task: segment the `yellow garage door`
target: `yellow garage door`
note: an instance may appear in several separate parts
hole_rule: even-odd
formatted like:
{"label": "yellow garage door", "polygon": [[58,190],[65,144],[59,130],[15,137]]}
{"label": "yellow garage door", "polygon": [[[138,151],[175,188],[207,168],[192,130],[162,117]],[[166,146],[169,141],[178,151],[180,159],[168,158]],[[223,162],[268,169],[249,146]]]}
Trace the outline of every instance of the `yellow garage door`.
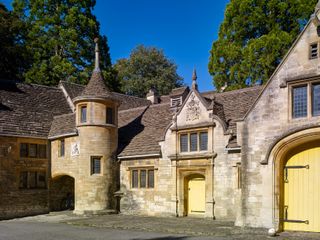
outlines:
{"label": "yellow garage door", "polygon": [[298,153],[290,157],[284,169],[284,229],[287,230],[320,232],[320,177],[320,148],[316,147]]}
{"label": "yellow garage door", "polygon": [[205,212],[205,179],[203,178],[194,178],[188,181],[188,190],[189,192],[188,197],[188,215],[197,214],[204,214]]}

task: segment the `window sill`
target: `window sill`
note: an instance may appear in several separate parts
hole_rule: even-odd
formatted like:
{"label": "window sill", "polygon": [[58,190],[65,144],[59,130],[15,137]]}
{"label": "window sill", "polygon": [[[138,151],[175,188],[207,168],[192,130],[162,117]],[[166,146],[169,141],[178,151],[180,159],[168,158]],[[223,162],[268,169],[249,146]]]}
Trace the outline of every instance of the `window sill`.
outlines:
{"label": "window sill", "polygon": [[209,152],[207,151],[205,152],[196,152],[180,153],[176,155],[175,154],[173,155],[167,156],[172,160],[183,160],[196,159],[211,158],[215,158],[217,154],[213,152]]}

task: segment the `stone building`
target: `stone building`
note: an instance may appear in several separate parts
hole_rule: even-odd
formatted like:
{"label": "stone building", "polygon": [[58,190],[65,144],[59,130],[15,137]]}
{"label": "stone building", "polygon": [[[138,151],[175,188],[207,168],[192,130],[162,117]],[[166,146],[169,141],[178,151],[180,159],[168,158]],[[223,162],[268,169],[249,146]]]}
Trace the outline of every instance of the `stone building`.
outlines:
{"label": "stone building", "polygon": [[0,219],[48,212],[61,209],[67,198],[74,198],[74,212],[78,214],[99,214],[119,211],[124,214],[137,214],[180,217],[193,216],[234,221],[236,225],[271,228],[279,230],[320,231],[320,171],[320,69],[319,48],[320,16],[318,4],[311,18],[265,86],[257,86],[226,92],[199,92],[195,70],[192,77],[192,86],[173,89],[170,95],[158,96],[155,90],[150,90],[145,99],[110,92],[105,85],[99,68],[99,52],[96,44],[96,67],[87,86],[61,81],[58,87],[48,87],[0,80]]}

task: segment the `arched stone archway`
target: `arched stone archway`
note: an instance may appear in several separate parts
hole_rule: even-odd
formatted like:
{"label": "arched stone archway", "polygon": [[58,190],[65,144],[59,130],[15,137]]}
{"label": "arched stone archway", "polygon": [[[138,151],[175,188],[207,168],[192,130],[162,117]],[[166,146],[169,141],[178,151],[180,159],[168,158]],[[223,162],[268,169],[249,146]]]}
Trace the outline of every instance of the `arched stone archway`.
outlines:
{"label": "arched stone archway", "polygon": [[74,210],[75,196],[75,182],[74,178],[68,175],[60,175],[51,179],[50,196],[50,210],[52,211],[73,210]]}
{"label": "arched stone archway", "polygon": [[273,223],[275,228],[280,231],[284,231],[284,221],[286,218],[284,208],[284,177],[284,170],[286,166],[287,161],[294,154],[316,147],[320,147],[320,127],[298,131],[281,139],[276,142],[271,150],[269,155],[267,159],[269,163],[272,163],[273,173]]}

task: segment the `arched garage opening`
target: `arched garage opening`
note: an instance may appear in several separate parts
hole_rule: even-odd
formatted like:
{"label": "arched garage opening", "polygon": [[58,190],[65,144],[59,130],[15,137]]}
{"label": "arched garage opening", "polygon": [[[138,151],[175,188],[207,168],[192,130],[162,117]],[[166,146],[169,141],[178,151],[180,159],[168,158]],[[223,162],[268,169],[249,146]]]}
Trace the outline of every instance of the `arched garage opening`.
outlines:
{"label": "arched garage opening", "polygon": [[74,201],[75,191],[74,192],[75,187],[74,178],[70,176],[66,175],[65,175],[55,177],[51,180],[50,195],[50,210],[53,211],[74,210],[74,205],[75,199]]}
{"label": "arched garage opening", "polygon": [[275,228],[281,231],[285,230],[320,232],[320,208],[318,203],[320,202],[320,175],[320,128],[311,128],[295,132],[284,137],[278,141],[274,145],[267,160],[273,163],[273,220]]}

